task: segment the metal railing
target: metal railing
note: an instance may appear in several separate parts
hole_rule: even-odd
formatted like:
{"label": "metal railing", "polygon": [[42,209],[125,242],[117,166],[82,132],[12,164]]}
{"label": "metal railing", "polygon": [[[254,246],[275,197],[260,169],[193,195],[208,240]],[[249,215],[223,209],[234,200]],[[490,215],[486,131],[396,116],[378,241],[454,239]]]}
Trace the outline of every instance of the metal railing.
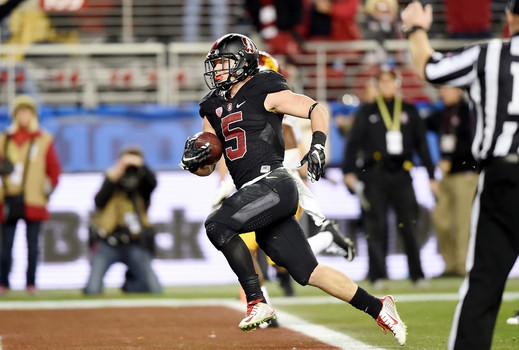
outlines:
{"label": "metal railing", "polygon": [[[168,45],[158,43],[126,44],[77,44],[69,45],[46,44],[25,46],[0,45],[0,105],[8,105],[17,93],[32,93],[37,95],[42,102],[49,104],[72,104],[87,107],[94,107],[100,104],[137,103],[174,104],[197,102],[208,91],[203,79],[203,60],[212,43],[172,43]],[[304,53],[291,58],[296,63],[297,73],[294,85],[296,90],[321,101],[338,100],[345,94],[357,95],[377,65],[372,56],[383,52],[385,60],[389,60],[401,72],[402,87],[410,99],[432,97],[428,86],[419,81],[410,65],[406,40],[390,40],[381,44],[375,41],[335,42],[323,42],[307,43]],[[432,40],[433,47],[438,50],[447,51],[466,45],[465,41]]]}

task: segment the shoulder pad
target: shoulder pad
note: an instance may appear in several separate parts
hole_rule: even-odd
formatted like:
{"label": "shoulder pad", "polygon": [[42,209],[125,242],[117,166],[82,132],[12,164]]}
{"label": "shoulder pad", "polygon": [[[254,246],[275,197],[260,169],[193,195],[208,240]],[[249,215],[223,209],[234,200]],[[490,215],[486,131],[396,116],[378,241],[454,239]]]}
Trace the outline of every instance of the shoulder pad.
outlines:
{"label": "shoulder pad", "polygon": [[270,70],[266,70],[260,72],[254,76],[254,79],[250,81],[252,82],[254,87],[259,90],[258,93],[269,93],[281,91],[290,89],[288,85],[284,76],[274,71]]}

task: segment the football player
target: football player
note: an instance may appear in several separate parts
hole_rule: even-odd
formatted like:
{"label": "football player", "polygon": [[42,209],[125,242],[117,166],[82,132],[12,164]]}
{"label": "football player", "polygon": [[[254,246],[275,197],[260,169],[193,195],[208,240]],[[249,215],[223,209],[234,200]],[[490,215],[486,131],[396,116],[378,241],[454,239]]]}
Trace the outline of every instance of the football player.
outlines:
{"label": "football player", "polygon": [[[325,155],[324,151],[329,117],[326,109],[307,96],[293,93],[282,75],[271,70],[259,71],[259,50],[251,39],[241,34],[231,33],[217,39],[206,57],[204,78],[210,90],[200,103],[200,115],[203,119],[202,131],[216,133],[223,145],[225,162],[237,189],[236,193],[225,199],[220,207],[209,215],[205,223],[207,236],[215,247],[223,253],[245,292],[248,304],[246,314],[238,327],[247,332],[255,329],[262,323],[275,318],[275,310],[265,301],[249,250],[238,234],[255,230],[257,243],[276,264],[286,268],[295,281],[302,285],[312,285],[372,316],[384,330],[390,330],[401,346],[406,343],[406,327],[398,315],[393,297],[388,295],[380,299],[368,293],[340,271],[319,263],[311,249],[300,225],[294,216],[298,206],[298,195],[296,181],[283,166],[285,146],[282,131],[282,119],[285,114],[310,120],[313,134],[310,149],[298,165],[308,164],[307,175],[311,182],[318,181],[325,173]],[[216,164],[200,166],[211,148],[195,148],[192,139],[188,138],[180,165],[185,169],[199,176],[207,176],[213,172]]]}

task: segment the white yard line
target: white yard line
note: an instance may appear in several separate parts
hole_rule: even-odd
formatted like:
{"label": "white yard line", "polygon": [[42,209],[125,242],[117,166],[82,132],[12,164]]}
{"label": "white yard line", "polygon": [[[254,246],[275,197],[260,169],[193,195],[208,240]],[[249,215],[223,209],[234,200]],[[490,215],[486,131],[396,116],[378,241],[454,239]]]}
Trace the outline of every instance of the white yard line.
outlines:
{"label": "white yard line", "polygon": [[[83,300],[66,300],[44,301],[0,301],[0,310],[49,309],[97,308],[110,307],[144,307],[163,306],[167,307],[186,306],[199,306],[210,305],[233,304],[234,300],[224,299],[85,299]],[[331,303],[344,303],[335,298],[329,296],[315,297],[273,297],[271,300],[273,305],[299,305],[297,304],[311,305]],[[407,302],[430,301],[458,301],[458,293],[426,293],[424,294],[410,294],[394,295],[396,301],[402,303]],[[519,300],[519,292],[505,292],[503,296],[503,300]]]}
{"label": "white yard line", "polygon": [[[280,320],[282,326],[316,339],[322,342],[339,348],[345,350],[386,350],[386,349],[370,345],[359,341],[343,333],[335,331],[320,325],[313,324],[288,313],[277,310],[275,311]],[[244,304],[238,301],[233,302],[227,305],[243,312],[245,309]],[[278,305],[273,300],[272,305]],[[377,331],[378,326],[373,328]]]}

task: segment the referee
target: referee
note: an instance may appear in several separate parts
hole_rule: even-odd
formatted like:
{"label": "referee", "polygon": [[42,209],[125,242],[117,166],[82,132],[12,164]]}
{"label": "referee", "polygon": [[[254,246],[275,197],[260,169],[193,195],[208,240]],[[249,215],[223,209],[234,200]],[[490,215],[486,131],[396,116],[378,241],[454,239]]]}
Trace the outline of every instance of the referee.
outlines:
{"label": "referee", "polygon": [[403,12],[402,18],[409,41],[411,57],[419,76],[434,84],[448,84],[468,89],[477,117],[476,128],[472,146],[472,154],[482,164],[478,187],[472,210],[470,239],[466,263],[467,275],[460,289],[460,299],[456,308],[448,342],[448,349],[491,349],[493,332],[507,277],[519,254],[519,63],[519,0],[512,0],[507,3],[506,17],[512,35],[510,40],[495,39],[485,44],[476,44],[454,55],[444,56],[432,50],[426,33],[432,23],[432,9],[430,5],[424,7],[419,1],[412,1]]}

